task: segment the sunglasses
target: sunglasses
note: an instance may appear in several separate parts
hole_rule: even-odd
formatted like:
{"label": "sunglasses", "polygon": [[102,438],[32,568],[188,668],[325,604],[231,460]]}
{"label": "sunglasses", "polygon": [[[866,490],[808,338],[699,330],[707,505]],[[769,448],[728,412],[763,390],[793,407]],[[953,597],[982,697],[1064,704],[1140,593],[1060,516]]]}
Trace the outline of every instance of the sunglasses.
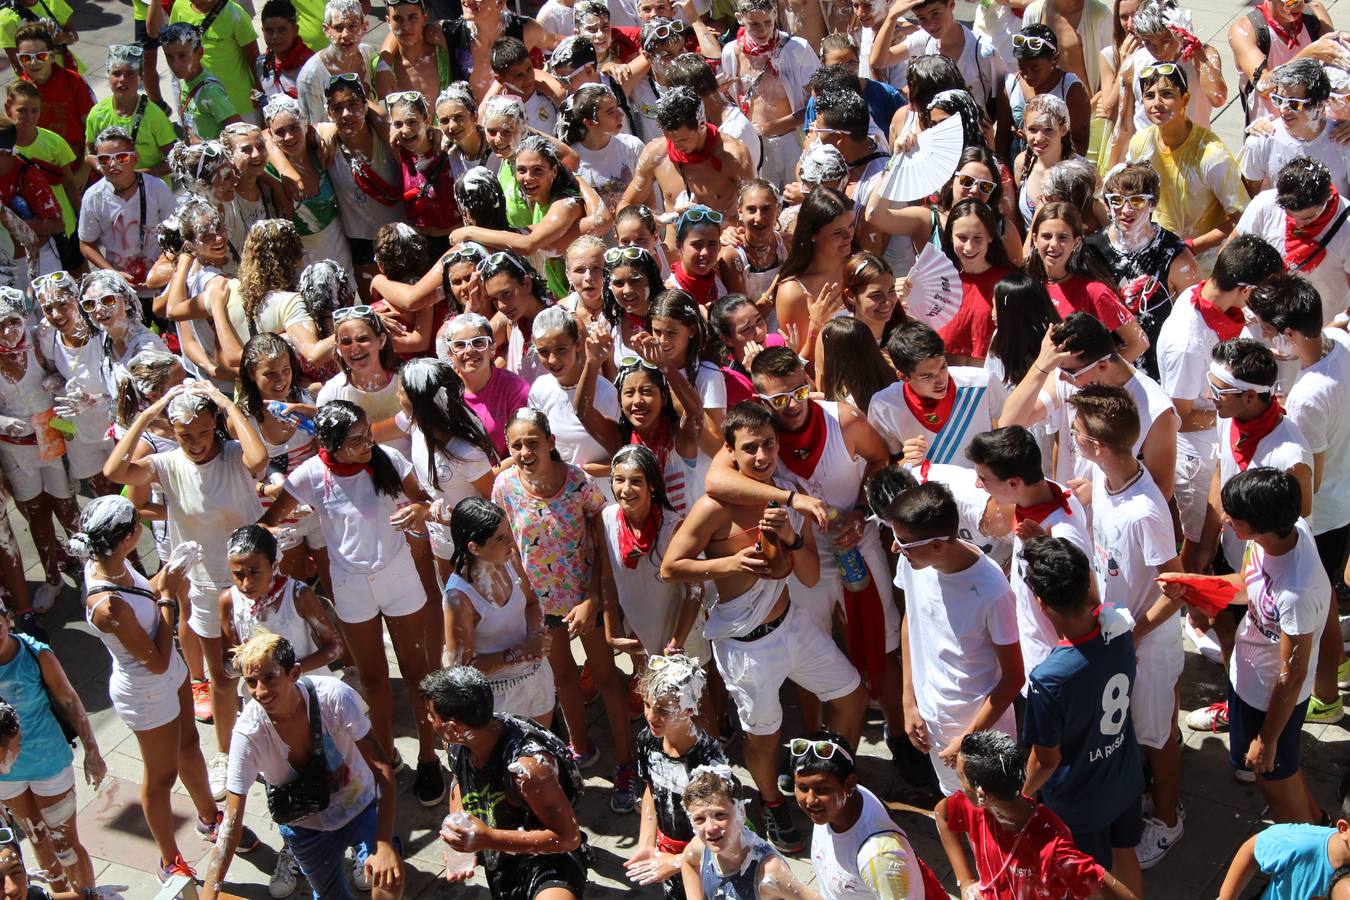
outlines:
{"label": "sunglasses", "polygon": [[33,52],[22,52],[17,54],[17,57],[21,63],[29,63],[33,62],[44,63],[50,60],[52,56],[52,51],[48,50]]}
{"label": "sunglasses", "polygon": [[447,252],[444,258],[445,263],[448,265],[464,260],[471,261],[476,263],[484,258],[484,252],[481,248],[473,246],[462,246],[454,250]]}
{"label": "sunglasses", "polygon": [[610,248],[605,252],[604,261],[611,266],[617,266],[625,260],[636,261],[651,257],[644,248],[636,246]]}
{"label": "sunglasses", "polygon": [[796,389],[770,395],[758,394],[757,396],[775,410],[783,410],[792,402],[804,403],[808,398],[810,393],[810,384],[804,384]]}
{"label": "sunglasses", "polygon": [[119,151],[112,153],[104,153],[95,155],[95,161],[101,167],[106,167],[115,163],[120,166],[124,166],[130,163],[139,155],[133,151]]}
{"label": "sunglasses", "polygon": [[76,281],[67,271],[59,270],[48,274],[40,276],[33,280],[32,285],[35,292],[41,292],[46,290],[64,287],[72,290],[76,285]]}
{"label": "sunglasses", "polygon": [[1307,98],[1300,98],[1288,97],[1280,94],[1272,93],[1270,97],[1272,103],[1279,111],[1301,112],[1313,106],[1314,102]]}
{"label": "sunglasses", "polygon": [[902,542],[897,539],[895,543],[896,549],[902,554],[907,554],[912,551],[928,545],[947,540],[948,538],[939,536],[910,542]]}
{"label": "sunglasses", "polygon": [[404,103],[426,107],[426,101],[424,96],[421,92],[414,90],[398,91],[388,94],[385,99],[387,107],[391,108],[397,104]]}
{"label": "sunglasses", "polygon": [[956,179],[958,184],[961,188],[966,189],[976,188],[982,196],[987,196],[992,193],[996,186],[995,182],[964,174],[957,174]]}
{"label": "sunglasses", "polygon": [[665,41],[673,37],[680,37],[684,35],[685,31],[684,23],[680,21],[676,21],[668,24],[659,25],[649,33],[647,44],[654,39],[658,41]]}
{"label": "sunglasses", "polygon": [[87,313],[91,313],[97,308],[111,309],[116,307],[121,300],[121,297],[117,295],[107,295],[101,298],[85,297],[81,298],[79,302],[79,307]]}
{"label": "sunglasses", "polygon": [[335,325],[340,322],[353,318],[374,318],[375,314],[373,308],[368,305],[353,305],[355,306],[344,307],[334,310],[333,315],[333,321]]}
{"label": "sunglasses", "polygon": [[1141,81],[1151,79],[1157,76],[1171,76],[1183,71],[1178,64],[1171,62],[1164,62],[1142,67],[1139,71],[1139,77]]}
{"label": "sunglasses", "polygon": [[1127,206],[1132,209],[1139,210],[1144,209],[1149,203],[1155,199],[1153,195],[1145,194],[1136,194],[1124,195],[1113,193],[1104,194],[1105,203],[1112,209],[1120,209]]}
{"label": "sunglasses", "polygon": [[1035,54],[1039,54],[1048,48],[1052,52],[1057,50],[1057,46],[1053,41],[1040,37],[1015,34],[1011,38],[1014,49],[1026,49]]}
{"label": "sunglasses", "polygon": [[471,349],[477,352],[482,352],[487,350],[493,345],[494,341],[491,336],[479,336],[471,339],[463,339],[451,340],[449,343],[449,348],[452,353],[457,354],[463,353]]}
{"label": "sunglasses", "polygon": [[851,763],[855,760],[843,747],[832,741],[824,740],[811,740],[804,738],[795,738],[787,743],[787,747],[794,758],[803,757],[809,753],[822,760],[829,760],[837,753],[841,755]]}
{"label": "sunglasses", "polygon": [[528,274],[520,261],[516,259],[514,255],[506,251],[498,251],[483,259],[477,264],[477,270],[480,274],[494,269],[504,263],[508,264],[523,276]]}
{"label": "sunglasses", "polygon": [[1247,389],[1239,387],[1224,387],[1216,385],[1210,380],[1208,387],[1211,397],[1216,396],[1238,395],[1246,393]]}
{"label": "sunglasses", "polygon": [[707,221],[717,224],[721,224],[724,219],[723,213],[704,207],[693,207],[681,214],[680,220],[695,223]]}
{"label": "sunglasses", "polygon": [[127,56],[135,58],[141,58],[144,54],[144,49],[138,44],[115,44],[109,46],[108,51],[109,56]]}
{"label": "sunglasses", "polygon": [[1062,368],[1059,369],[1059,374],[1071,384],[1076,384],[1079,378],[1089,371],[1093,369],[1101,363],[1110,360],[1111,356],[1107,355],[1089,364],[1072,371]]}
{"label": "sunglasses", "polygon": [[625,371],[640,368],[645,368],[654,371],[660,371],[658,366],[639,356],[635,355],[626,355],[618,360],[617,365],[619,369]]}

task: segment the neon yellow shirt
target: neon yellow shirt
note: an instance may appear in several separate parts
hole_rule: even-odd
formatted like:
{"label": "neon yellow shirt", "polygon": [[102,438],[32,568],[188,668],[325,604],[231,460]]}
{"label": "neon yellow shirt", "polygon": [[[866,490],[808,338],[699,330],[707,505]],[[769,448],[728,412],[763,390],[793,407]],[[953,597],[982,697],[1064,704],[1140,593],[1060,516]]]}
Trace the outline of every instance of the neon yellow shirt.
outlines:
{"label": "neon yellow shirt", "polygon": [[[16,145],[15,150],[16,154],[23,158],[46,163],[61,170],[68,170],[77,157],[66,141],[53,131],[38,127],[36,136],[33,142],[27,145]],[[58,182],[50,184],[52,192],[61,208],[66,235],[74,234],[77,223],[76,215],[69,199],[64,184]]]}
{"label": "neon yellow shirt", "polygon": [[[251,93],[254,86],[253,67],[254,59],[245,57],[244,48],[257,42],[258,36],[250,16],[233,0],[229,0],[203,37],[203,68],[222,82],[237,113],[244,116],[254,108]],[[205,19],[205,14],[197,10],[189,0],[174,0],[169,23],[185,22],[198,25]]]}
{"label": "neon yellow shirt", "polygon": [[291,0],[296,11],[300,38],[310,49],[317,53],[328,46],[330,42],[323,30],[323,21],[325,5],[324,0]]}
{"label": "neon yellow shirt", "polygon": [[[171,145],[177,140],[172,124],[165,113],[154,102],[148,102],[135,138],[139,159],[138,168],[150,169],[157,165],[165,158],[164,146]],[[98,101],[90,111],[86,120],[86,141],[90,146],[99,133],[111,126],[121,126],[130,133],[134,116],[121,116],[116,111],[111,97]]]}
{"label": "neon yellow shirt", "polygon": [[[37,0],[29,9],[38,17],[49,17],[56,21],[62,28],[68,27],[72,13],[72,9],[67,0]],[[7,50],[14,49],[16,45],[15,35],[21,26],[26,23],[26,19],[13,9],[6,8],[0,11],[0,48]],[[83,75],[86,71],[86,65],[67,49],[75,62],[78,72]]]}

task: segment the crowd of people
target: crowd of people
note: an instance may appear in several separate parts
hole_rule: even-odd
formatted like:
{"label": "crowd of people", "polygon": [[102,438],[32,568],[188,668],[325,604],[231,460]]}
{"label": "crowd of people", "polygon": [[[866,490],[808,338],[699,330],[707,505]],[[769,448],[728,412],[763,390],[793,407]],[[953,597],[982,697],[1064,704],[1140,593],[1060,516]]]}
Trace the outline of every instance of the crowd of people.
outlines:
{"label": "crowd of people", "polygon": [[[281,836],[270,894],[397,899],[407,883],[396,805],[443,809],[444,878],[485,877],[496,900],[580,900],[592,861],[575,803],[603,758],[610,809],[635,821],[626,878],[670,898],[1143,898],[1146,870],[1186,850],[1181,729],[1226,733],[1233,779],[1257,787],[1275,823],[1238,849],[1219,896],[1237,900],[1259,873],[1269,897],[1350,899],[1350,800],[1328,811],[1303,774],[1303,725],[1341,721],[1349,683],[1350,429],[1350,43],[1317,0],[1261,0],[1229,28],[1237,85],[1174,0],[994,0],[964,25],[952,0],[548,0],[528,15],[494,0],[265,0],[153,0],[136,6],[135,33],[107,50],[108,97],[96,101],[66,0],[10,0],[0,11],[0,40],[14,69],[0,118],[0,471],[45,575],[31,592],[10,522],[0,517],[0,866],[7,897],[109,898],[76,831],[75,751],[94,790],[108,773],[94,730],[42,624],[70,584],[112,660],[107,696],[142,755],[141,803],[163,880],[190,875],[216,900],[236,855],[262,846],[243,818],[257,781]],[[944,860],[923,858],[858,772],[862,738],[881,738],[896,774],[932,802]],[[1183,717],[1179,701],[1186,641],[1224,673],[1225,696]],[[937,127],[961,139],[919,197],[897,195],[904,168],[932,167]],[[179,846],[169,796],[181,781],[210,850]],[[1232,94],[1246,117],[1242,146],[1227,146],[1209,126]],[[415,722],[417,755],[404,762],[394,744],[396,710]],[[784,855],[804,851],[804,815],[814,882],[798,881]],[[47,886],[28,885],[21,838]],[[410,694],[394,696],[387,647]]]}

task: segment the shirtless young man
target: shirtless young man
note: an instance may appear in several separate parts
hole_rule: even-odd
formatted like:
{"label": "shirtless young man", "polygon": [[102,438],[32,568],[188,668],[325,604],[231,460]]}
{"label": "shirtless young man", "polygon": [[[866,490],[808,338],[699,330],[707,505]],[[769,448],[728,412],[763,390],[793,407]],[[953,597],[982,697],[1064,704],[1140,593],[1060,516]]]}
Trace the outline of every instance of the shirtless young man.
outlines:
{"label": "shirtless young man", "polygon": [[[427,22],[425,41],[439,45],[443,40],[448,56],[449,81],[468,81],[476,101],[481,102],[494,81],[490,60],[491,46],[500,37],[514,37],[524,42],[529,49],[552,50],[561,41],[561,37],[548,31],[534,19],[519,15],[506,8],[506,0],[463,0],[462,17]],[[381,56],[392,64],[396,52],[392,33],[381,47]]]}
{"label": "shirtless young man", "polygon": [[394,0],[385,7],[390,32],[396,43],[395,51],[386,57],[390,68],[377,71],[375,77],[377,95],[382,98],[396,91],[418,91],[428,98],[436,97],[449,84],[450,72],[448,54],[445,47],[427,42],[425,32],[427,14],[421,0]]}
{"label": "shirtless young man", "polygon": [[[857,739],[867,700],[858,673],[828,635],[809,623],[805,607],[791,605],[785,580],[792,573],[805,587],[814,587],[820,578],[819,557],[810,528],[780,505],[728,506],[705,495],[696,502],[668,547],[661,570],[663,579],[693,582],[716,581],[719,600],[709,612],[705,628],[718,667],[737,706],[746,744],[746,763],[764,802],[766,832],[772,844],[792,853],[802,844],[777,785],[777,753],[783,715],[778,692],[788,677],[827,704],[827,721],[830,728]],[[765,484],[772,481],[778,462],[778,439],[769,408],[749,400],[728,410],[723,426],[725,440],[739,471]]]}
{"label": "shirtless young man", "polygon": [[695,204],[703,204],[732,217],[734,213],[740,182],[753,176],[748,151],[740,141],[720,133],[717,127],[705,121],[703,102],[692,88],[678,88],[665,93],[658,102],[657,118],[664,136],[649,143],[640,156],[633,182],[623,194],[619,207],[651,201],[653,187],[659,187],[666,211],[677,211]]}

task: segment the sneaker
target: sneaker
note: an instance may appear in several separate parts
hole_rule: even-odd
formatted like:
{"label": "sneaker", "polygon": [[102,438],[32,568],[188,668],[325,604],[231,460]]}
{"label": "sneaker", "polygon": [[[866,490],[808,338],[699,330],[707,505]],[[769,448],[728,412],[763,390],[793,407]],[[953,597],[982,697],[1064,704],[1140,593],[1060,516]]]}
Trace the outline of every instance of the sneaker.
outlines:
{"label": "sneaker", "polygon": [[[223,820],[223,812],[217,811],[215,819],[210,821],[198,817],[196,824],[196,831],[203,840],[214,844],[217,840],[219,827]],[[260,839],[247,825],[243,825],[241,829],[237,852],[246,853],[256,849],[261,845]]]}
{"label": "sneaker", "polygon": [[[1155,811],[1155,804],[1151,794],[1146,790],[1141,799],[1141,814],[1145,817],[1153,816]],[[1184,822],[1186,817],[1186,810],[1182,801],[1178,800],[1176,808],[1176,813],[1179,821]]]}
{"label": "sneaker", "polygon": [[356,890],[363,893],[370,892],[371,888],[370,878],[361,861],[353,853],[350,857],[351,863],[351,877],[352,883]]}
{"label": "sneaker", "polygon": [[1184,834],[1184,822],[1179,815],[1177,824],[1171,828],[1154,816],[1145,816],[1143,822],[1142,838],[1135,851],[1142,869],[1148,869],[1160,862],[1167,853]]}
{"label": "sneaker", "polygon": [[1345,714],[1343,701],[1339,693],[1335,700],[1329,703],[1321,700],[1314,695],[1310,696],[1305,718],[1306,722],[1325,723],[1332,723],[1340,721]]}
{"label": "sneaker", "polygon": [[170,865],[166,866],[162,864],[158,867],[158,879],[161,885],[165,884],[171,879],[177,876],[185,876],[196,879],[196,872],[179,854]]}
{"label": "sneaker", "polygon": [[1185,717],[1185,723],[1189,729],[1197,731],[1208,731],[1215,732],[1228,730],[1228,704],[1224,702],[1217,702],[1205,708],[1192,711]]}
{"label": "sneaker", "polygon": [[1238,768],[1233,771],[1235,781],[1244,784],[1252,784],[1257,781],[1255,773],[1248,769],[1242,768]]}
{"label": "sneaker", "polygon": [[628,763],[617,766],[615,771],[610,802],[611,809],[615,812],[621,814],[628,814],[635,810],[639,801],[637,772],[635,764]]}
{"label": "sneaker", "polygon": [[1348,659],[1338,667],[1337,674],[1337,679],[1338,687],[1342,689],[1350,689],[1350,659]]}
{"label": "sneaker", "polygon": [[283,845],[277,859],[275,867],[268,885],[268,890],[271,897],[281,900],[292,895],[297,887],[297,869],[296,864],[288,846]]}
{"label": "sneaker", "polygon": [[226,783],[228,772],[228,757],[224,754],[217,754],[207,763],[209,784],[214,799],[219,802],[224,800],[227,792]]}
{"label": "sneaker", "polygon": [[199,722],[208,724],[213,722],[213,709],[210,682],[206,680],[192,680],[191,689],[194,713],[194,718]]}
{"label": "sneaker", "polygon": [[596,701],[599,697],[599,691],[594,682],[589,665],[588,663],[583,665],[580,677],[580,688],[582,695],[583,702],[588,705]]}
{"label": "sneaker", "polygon": [[438,759],[419,761],[416,768],[416,776],[413,787],[413,791],[419,803],[424,807],[433,807],[440,803],[446,795],[446,783]]}
{"label": "sneaker", "polygon": [[774,806],[763,805],[764,814],[763,821],[765,836],[774,847],[785,853],[799,853],[803,846],[801,836],[791,816],[790,805],[784,801]]}
{"label": "sneaker", "polygon": [[17,633],[25,634],[47,644],[51,643],[49,635],[39,622],[35,611],[29,609],[17,614],[15,618],[15,625],[13,630]]}
{"label": "sneaker", "polygon": [[569,744],[569,749],[572,753],[580,769],[584,771],[592,769],[599,762],[600,756],[600,752],[598,745],[594,745],[590,754],[584,757],[576,751],[574,745]]}
{"label": "sneaker", "polygon": [[1350,615],[1341,615],[1339,618],[1341,636],[1344,645],[1350,646]]}
{"label": "sneaker", "polygon": [[391,764],[391,768],[394,774],[398,774],[409,768],[401,756],[400,752],[395,748]]}
{"label": "sneaker", "polygon": [[54,584],[43,582],[33,594],[32,599],[32,610],[38,614],[44,614],[52,609],[62,589],[62,583]]}
{"label": "sneaker", "polygon": [[1204,658],[1214,663],[1222,665],[1223,661],[1222,649],[1213,630],[1201,632],[1187,622],[1184,627],[1184,632]]}

